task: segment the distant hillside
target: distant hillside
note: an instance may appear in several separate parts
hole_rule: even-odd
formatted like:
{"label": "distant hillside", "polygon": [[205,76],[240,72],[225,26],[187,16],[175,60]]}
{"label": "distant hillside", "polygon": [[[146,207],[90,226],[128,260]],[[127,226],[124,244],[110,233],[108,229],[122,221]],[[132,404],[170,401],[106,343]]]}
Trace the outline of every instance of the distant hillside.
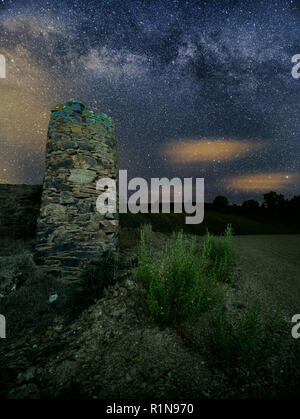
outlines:
{"label": "distant hillside", "polygon": [[[250,209],[235,205],[229,205],[224,208],[219,208],[212,204],[206,203],[203,223],[196,225],[185,225],[185,214],[150,214],[152,213],[144,214],[120,214],[120,219],[121,227],[126,228],[135,228],[145,224],[152,224],[154,231],[170,233],[175,230],[179,230],[183,229],[186,232],[196,234],[204,234],[206,229],[215,234],[221,234],[224,230],[227,224],[232,224],[235,234],[245,235],[246,234],[300,234],[300,225],[298,216],[299,210],[292,215],[283,213],[279,220],[265,208]],[[0,235],[3,237],[34,237],[39,210],[42,190],[42,185],[18,185],[0,184]]]}
{"label": "distant hillside", "polygon": [[241,235],[254,234],[300,234],[300,224],[291,224],[275,223],[273,219],[269,217],[262,217],[239,214],[238,212],[228,208],[224,211],[218,210],[211,204],[205,204],[204,220],[201,224],[195,225],[189,225],[185,224],[185,214],[150,214],[120,214],[120,223],[122,228],[136,228],[144,224],[151,224],[154,231],[158,231],[166,233],[170,233],[175,230],[182,230],[188,233],[203,235],[207,229],[214,234],[222,234],[228,224],[232,224],[235,234]]}
{"label": "distant hillside", "polygon": [[35,233],[37,220],[39,213],[42,189],[42,185],[26,185],[0,184],[0,237],[21,238],[34,237]]}

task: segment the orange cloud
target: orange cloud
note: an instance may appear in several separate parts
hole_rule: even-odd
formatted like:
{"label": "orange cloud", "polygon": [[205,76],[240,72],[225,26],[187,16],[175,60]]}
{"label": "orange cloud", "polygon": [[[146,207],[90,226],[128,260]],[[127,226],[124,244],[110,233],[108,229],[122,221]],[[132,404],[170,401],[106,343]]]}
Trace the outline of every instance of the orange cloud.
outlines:
{"label": "orange cloud", "polygon": [[6,160],[6,159],[0,156],[0,184],[3,183],[9,183],[11,184],[22,183],[22,179],[18,175],[12,166]]}
{"label": "orange cloud", "polygon": [[242,157],[258,149],[261,145],[248,141],[210,139],[191,140],[187,139],[188,140],[177,141],[173,141],[169,143],[163,153],[175,163],[185,163],[208,162],[222,161]]}
{"label": "orange cloud", "polygon": [[229,189],[240,191],[265,191],[285,189],[293,183],[298,179],[299,179],[299,175],[295,174],[279,173],[259,173],[261,174],[247,175],[238,177],[231,179],[226,182]]}
{"label": "orange cloud", "polygon": [[23,151],[39,150],[43,153],[46,140],[46,135],[49,118],[50,108],[53,102],[51,96],[55,89],[47,71],[42,68],[39,64],[35,62],[28,51],[19,45],[13,51],[3,51],[7,61],[7,75],[6,79],[2,79],[0,85],[1,92],[0,111],[1,118],[0,131],[0,138],[2,138],[11,145],[23,145]]}
{"label": "orange cloud", "polygon": [[[61,101],[60,96],[63,89],[59,79],[55,82],[49,71],[36,61],[29,51],[22,46],[18,46],[11,50],[0,50],[6,59],[6,79],[0,79],[0,157],[0,183],[20,183],[29,182],[28,178],[24,179],[23,169],[19,167],[20,160],[26,155],[30,156],[43,165],[50,111],[52,105]],[[37,178],[36,182],[41,182],[43,178]],[[17,155],[20,151],[23,157]]]}

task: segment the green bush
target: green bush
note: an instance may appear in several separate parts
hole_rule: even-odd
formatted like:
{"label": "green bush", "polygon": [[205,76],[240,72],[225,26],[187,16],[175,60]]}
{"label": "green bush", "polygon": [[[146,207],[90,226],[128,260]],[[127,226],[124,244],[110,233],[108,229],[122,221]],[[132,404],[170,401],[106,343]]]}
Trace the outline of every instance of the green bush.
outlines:
{"label": "green bush", "polygon": [[142,227],[141,231],[142,231],[145,237],[145,239],[149,239],[151,237],[152,231],[152,225],[148,223],[149,224],[144,224]]}
{"label": "green bush", "polygon": [[220,288],[216,282],[214,276],[204,270],[206,263],[204,253],[200,253],[196,251],[195,240],[189,241],[182,233],[178,233],[175,241],[169,241],[165,248],[157,255],[151,255],[145,236],[144,230],[142,230],[141,235],[138,263],[136,271],[137,280],[142,283],[147,291],[147,299],[148,307],[152,315],[159,321],[164,324],[168,324],[190,319],[214,307],[223,301],[223,296]]}
{"label": "green bush", "polygon": [[265,366],[268,359],[280,350],[282,340],[283,322],[278,311],[262,321],[259,304],[255,304],[245,313],[241,315],[235,311],[231,312],[223,311],[213,325],[214,331],[213,344],[215,352],[220,362],[234,373],[241,371],[247,371],[259,368]]}
{"label": "green bush", "polygon": [[138,266],[136,272],[137,280],[149,291],[150,284],[153,276],[156,272],[158,275],[157,265],[153,264],[150,264],[150,252],[146,243],[145,234],[144,228],[142,228],[140,234],[140,245],[138,257]]}
{"label": "green bush", "polygon": [[214,276],[215,276],[216,280],[226,282],[232,280],[232,275],[236,266],[236,255],[233,247],[232,240],[233,231],[231,225],[228,225],[225,230],[223,236],[217,237],[211,234],[207,231],[204,242],[202,251],[208,263],[209,268]]}

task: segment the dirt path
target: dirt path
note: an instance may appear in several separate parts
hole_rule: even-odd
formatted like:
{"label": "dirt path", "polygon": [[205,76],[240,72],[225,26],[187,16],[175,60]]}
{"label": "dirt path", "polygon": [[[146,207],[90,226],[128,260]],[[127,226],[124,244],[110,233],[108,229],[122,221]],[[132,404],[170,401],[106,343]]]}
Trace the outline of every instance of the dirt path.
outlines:
{"label": "dirt path", "polygon": [[239,264],[242,274],[242,286],[244,297],[252,299],[258,298],[268,304],[275,305],[284,310],[288,316],[300,311],[300,235],[251,235],[249,236],[235,236],[234,241],[237,251],[239,259]]}

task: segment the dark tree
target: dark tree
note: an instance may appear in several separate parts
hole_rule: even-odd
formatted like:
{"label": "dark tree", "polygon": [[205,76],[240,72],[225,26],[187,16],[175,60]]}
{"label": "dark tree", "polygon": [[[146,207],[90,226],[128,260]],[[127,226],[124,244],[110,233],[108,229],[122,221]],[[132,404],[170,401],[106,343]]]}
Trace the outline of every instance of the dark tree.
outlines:
{"label": "dark tree", "polygon": [[284,196],[273,191],[270,192],[265,194],[264,195],[264,204],[265,208],[270,209],[268,210],[274,211],[279,208],[281,208],[285,206],[285,201]]}
{"label": "dark tree", "polygon": [[294,196],[288,203],[288,213],[292,218],[293,221],[298,223],[299,222],[300,210],[300,195],[296,196]]}
{"label": "dark tree", "polygon": [[247,200],[242,203],[242,208],[249,209],[258,209],[260,205],[258,204],[260,203],[255,200],[252,199],[248,200]]}
{"label": "dark tree", "polygon": [[300,213],[300,195],[296,196],[294,196],[290,201],[290,207],[292,207],[294,209],[299,211]]}
{"label": "dark tree", "polygon": [[218,207],[219,208],[225,208],[229,206],[229,202],[227,198],[223,196],[219,195],[217,196],[216,196],[213,202],[214,206]]}
{"label": "dark tree", "polygon": [[271,192],[264,194],[264,200],[263,204],[266,209],[275,216],[276,221],[278,221],[279,217],[281,211],[285,209],[286,205],[286,202],[283,195],[277,193],[273,191],[269,191]]}

